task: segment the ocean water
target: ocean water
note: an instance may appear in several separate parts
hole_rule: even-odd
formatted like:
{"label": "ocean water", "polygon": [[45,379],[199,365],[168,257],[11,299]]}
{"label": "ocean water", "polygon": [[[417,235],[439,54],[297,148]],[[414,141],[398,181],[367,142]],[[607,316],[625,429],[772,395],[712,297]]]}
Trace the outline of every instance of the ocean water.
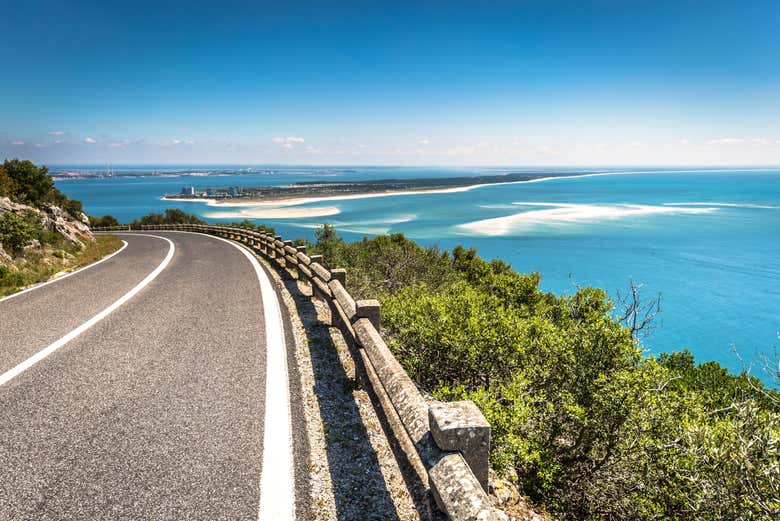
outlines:
{"label": "ocean water", "polygon": [[473,169],[357,167],[277,169],[272,173],[215,176],[159,177],[64,180],[56,185],[68,195],[83,201],[88,212],[95,215],[109,213],[126,222],[149,212],[176,206],[216,223],[244,218],[274,226],[284,237],[313,237],[315,227],[325,222],[333,224],[349,240],[382,233],[402,232],[421,243],[450,248],[458,244],[478,248],[483,257],[504,259],[520,272],[540,271],[544,290],[571,294],[575,284],[602,287],[611,295],[626,289],[630,280],[643,284],[642,291],[647,298],[662,294],[662,311],[653,334],[643,341],[644,349],[653,353],[689,348],[699,361],[716,360],[736,373],[752,363],[754,374],[761,375],[756,365],[761,353],[770,354],[780,341],[780,170],[660,170],[654,171],[592,170],[595,175],[480,187],[458,192],[319,201],[295,206],[213,207],[200,202],[164,201],[159,198],[166,193],[178,193],[184,185],[203,187],[279,185],[300,181],[469,176],[517,169]]}

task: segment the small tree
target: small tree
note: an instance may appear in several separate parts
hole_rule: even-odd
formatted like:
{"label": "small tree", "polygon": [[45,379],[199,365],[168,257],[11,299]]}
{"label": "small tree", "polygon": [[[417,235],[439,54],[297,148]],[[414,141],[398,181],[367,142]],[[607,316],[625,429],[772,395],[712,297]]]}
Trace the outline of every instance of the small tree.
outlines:
{"label": "small tree", "polygon": [[324,224],[315,231],[316,243],[316,252],[324,256],[324,261],[331,267],[339,267],[343,262],[344,257],[343,252],[345,245],[344,241],[337,234],[333,225],[328,224]]}
{"label": "small tree", "polygon": [[46,167],[37,167],[30,161],[14,159],[4,161],[3,167],[8,177],[14,181],[15,189],[14,198],[31,205],[35,206],[39,206],[45,202],[49,202],[51,195],[55,192],[59,194],[55,187]]}
{"label": "small tree", "polygon": [[617,290],[617,300],[616,304],[619,322],[631,331],[632,338],[640,340],[650,335],[652,331],[657,325],[655,322],[661,310],[661,294],[659,293],[657,297],[647,301],[643,301],[641,297],[641,292],[642,284],[637,284],[630,278],[628,293],[623,293]]}

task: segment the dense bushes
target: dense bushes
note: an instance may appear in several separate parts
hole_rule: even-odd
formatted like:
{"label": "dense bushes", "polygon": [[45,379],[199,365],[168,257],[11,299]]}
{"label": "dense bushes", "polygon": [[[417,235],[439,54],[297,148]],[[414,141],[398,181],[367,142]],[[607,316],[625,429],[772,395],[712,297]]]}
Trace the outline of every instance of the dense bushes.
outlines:
{"label": "dense bushes", "polygon": [[131,225],[134,228],[138,228],[143,225],[180,224],[206,224],[204,221],[195,215],[187,213],[179,209],[166,209],[164,214],[155,213],[153,212],[142,217],[132,222]]}
{"label": "dense bushes", "polygon": [[406,238],[401,234],[385,235],[348,244],[337,236],[332,226],[326,225],[317,230],[317,241],[311,252],[323,255],[325,263],[330,267],[350,267],[350,292],[357,298],[374,298],[378,292],[392,293],[410,285],[425,283],[432,287],[438,287],[455,281],[449,253],[433,248],[423,248]]}
{"label": "dense bushes", "polygon": [[56,188],[52,179],[49,175],[46,167],[37,167],[31,161],[14,160],[5,160],[0,169],[0,197],[8,197],[15,201],[35,207],[41,208],[47,205],[53,205],[61,207],[76,219],[80,219],[83,209],[80,201],[70,199]]}
{"label": "dense bushes", "polygon": [[434,248],[422,248],[400,235],[382,236],[346,245],[328,226],[319,229],[313,251],[324,254],[331,267],[347,267],[349,289],[360,297],[379,297],[383,304],[383,320],[393,350],[417,383],[441,399],[474,399],[493,426],[492,466],[503,475],[515,478],[524,491],[563,519],[768,519],[780,517],[780,397],[748,374],[733,376],[712,361],[698,366],[687,351],[654,357],[645,357],[630,332],[615,319],[612,303],[601,289],[580,288],[570,296],[558,296],[538,290],[539,274],[521,275],[504,262],[480,260],[475,251],[457,247],[451,254]]}
{"label": "dense bushes", "polygon": [[120,225],[119,221],[113,216],[108,214],[101,217],[89,216],[90,226],[94,228],[97,227],[111,227]]}

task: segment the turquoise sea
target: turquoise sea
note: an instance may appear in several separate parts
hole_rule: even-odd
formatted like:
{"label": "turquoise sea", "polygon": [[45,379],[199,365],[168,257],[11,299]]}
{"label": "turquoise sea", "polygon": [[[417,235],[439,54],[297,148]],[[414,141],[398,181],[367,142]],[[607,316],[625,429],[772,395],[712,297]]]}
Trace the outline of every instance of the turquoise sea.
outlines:
{"label": "turquoise sea", "polygon": [[[209,187],[278,185],[301,181],[470,176],[532,169],[343,167],[267,167],[272,173],[208,176],[177,176],[173,171],[202,172],[204,167],[133,167],[159,171],[163,176],[62,180],[56,185],[68,195],[83,201],[88,212],[95,215],[109,213],[126,222],[149,212],[176,206],[214,223],[246,218],[274,226],[284,237],[313,237],[315,227],[324,222],[332,223],[348,239],[390,232],[402,232],[421,243],[450,248],[458,244],[477,247],[483,257],[504,259],[520,271],[540,271],[543,289],[561,293],[573,292],[573,284],[599,286],[612,294],[626,288],[630,279],[642,284],[645,297],[663,294],[659,326],[643,345],[650,353],[690,348],[699,361],[715,360],[736,372],[780,344],[780,170],[760,169],[728,170],[591,170],[592,176],[488,186],[457,192],[324,201],[284,207],[212,207],[200,202],[162,201],[160,195],[179,192],[183,186]],[[556,173],[581,170],[554,169]]]}

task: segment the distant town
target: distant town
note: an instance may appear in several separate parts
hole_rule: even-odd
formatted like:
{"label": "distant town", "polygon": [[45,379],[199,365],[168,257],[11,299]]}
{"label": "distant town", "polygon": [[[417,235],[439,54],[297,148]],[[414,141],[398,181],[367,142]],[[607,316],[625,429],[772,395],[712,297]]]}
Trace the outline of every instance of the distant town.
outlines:
{"label": "distant town", "polygon": [[165,198],[169,199],[174,198],[196,198],[215,199],[238,198],[248,193],[243,190],[240,186],[233,186],[225,188],[215,188],[197,189],[193,186],[184,186],[179,194],[165,195]]}

